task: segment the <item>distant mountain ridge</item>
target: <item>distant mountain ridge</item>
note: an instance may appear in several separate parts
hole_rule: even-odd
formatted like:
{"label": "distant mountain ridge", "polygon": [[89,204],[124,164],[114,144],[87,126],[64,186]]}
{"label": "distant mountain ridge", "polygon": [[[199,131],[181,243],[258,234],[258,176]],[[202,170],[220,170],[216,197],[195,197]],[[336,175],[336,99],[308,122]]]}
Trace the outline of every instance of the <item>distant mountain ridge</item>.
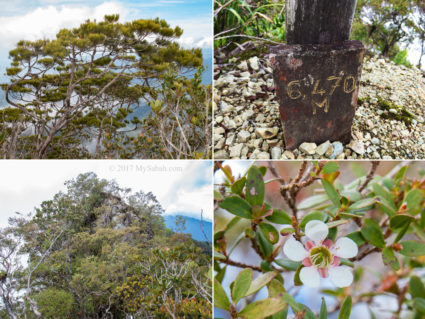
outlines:
{"label": "distant mountain ridge", "polygon": [[[169,215],[163,215],[166,227],[176,232],[176,225],[175,223],[177,216],[183,216],[186,220],[186,229],[183,233],[191,234],[193,239],[200,241],[207,241],[203,233],[202,234],[201,224],[201,220],[196,218],[187,216],[183,214]],[[204,226],[203,229],[210,242],[212,242],[212,222],[204,219],[202,222]]]}

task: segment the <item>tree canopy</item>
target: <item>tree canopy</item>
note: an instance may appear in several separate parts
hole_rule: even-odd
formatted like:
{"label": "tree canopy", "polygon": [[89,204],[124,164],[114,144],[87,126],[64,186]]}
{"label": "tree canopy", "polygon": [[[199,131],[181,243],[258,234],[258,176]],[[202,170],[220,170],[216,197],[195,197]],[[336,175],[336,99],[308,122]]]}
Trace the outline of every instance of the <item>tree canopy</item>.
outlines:
{"label": "tree canopy", "polygon": [[[200,79],[203,70],[201,49],[184,49],[174,41],[184,33],[180,27],[171,28],[165,20],[153,19],[120,23],[118,15],[106,15],[104,21],[86,21],[77,28],[60,30],[55,39],[47,39],[35,41],[20,41],[15,49],[10,51],[11,65],[6,71],[10,81],[2,86],[9,106],[0,110],[0,152],[3,158],[187,158],[209,156],[210,88],[201,84]],[[144,103],[150,105],[152,112],[146,119],[141,119],[139,114],[131,114]]]}
{"label": "tree canopy", "polygon": [[194,241],[187,235],[174,233],[165,228],[162,214],[164,209],[152,193],[132,192],[128,189],[122,189],[115,182],[99,179],[94,173],[85,173],[66,183],[68,190],[56,194],[52,199],[42,202],[31,217],[20,215],[10,220],[10,226],[0,231],[0,318],[7,318],[135,318],[211,318],[211,284],[210,275],[211,253],[204,245]]}

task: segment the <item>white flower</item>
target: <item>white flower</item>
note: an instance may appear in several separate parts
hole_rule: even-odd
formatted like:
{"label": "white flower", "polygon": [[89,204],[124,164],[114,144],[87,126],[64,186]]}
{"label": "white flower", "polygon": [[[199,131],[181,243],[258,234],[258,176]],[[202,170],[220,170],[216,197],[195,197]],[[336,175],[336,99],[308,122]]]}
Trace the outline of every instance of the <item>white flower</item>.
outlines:
{"label": "white flower", "polygon": [[317,220],[312,220],[307,223],[305,227],[305,233],[309,240],[304,245],[291,236],[286,242],[283,248],[285,255],[290,259],[294,261],[302,261],[304,266],[300,272],[300,279],[304,285],[311,287],[318,287],[320,283],[320,275],[324,278],[329,277],[332,282],[338,287],[346,287],[352,284],[353,278],[350,268],[346,266],[340,266],[340,261],[339,257],[344,258],[351,258],[357,255],[358,248],[355,242],[349,238],[345,237],[339,238],[334,244],[330,239],[326,239],[329,231],[327,225],[321,221]]}

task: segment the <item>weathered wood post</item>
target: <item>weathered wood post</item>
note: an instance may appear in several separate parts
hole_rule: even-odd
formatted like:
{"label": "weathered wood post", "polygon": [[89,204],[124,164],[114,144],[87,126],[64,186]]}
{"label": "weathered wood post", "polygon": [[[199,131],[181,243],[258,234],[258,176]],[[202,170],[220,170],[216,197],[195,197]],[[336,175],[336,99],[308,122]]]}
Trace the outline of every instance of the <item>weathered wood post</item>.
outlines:
{"label": "weathered wood post", "polygon": [[277,97],[280,105],[280,112],[286,148],[291,150],[304,142],[310,142],[321,143],[327,140],[347,142],[351,139],[351,128],[357,103],[357,99],[364,51],[364,45],[359,41],[348,41],[357,0],[286,0],[286,30],[287,43],[269,48],[272,65]]}

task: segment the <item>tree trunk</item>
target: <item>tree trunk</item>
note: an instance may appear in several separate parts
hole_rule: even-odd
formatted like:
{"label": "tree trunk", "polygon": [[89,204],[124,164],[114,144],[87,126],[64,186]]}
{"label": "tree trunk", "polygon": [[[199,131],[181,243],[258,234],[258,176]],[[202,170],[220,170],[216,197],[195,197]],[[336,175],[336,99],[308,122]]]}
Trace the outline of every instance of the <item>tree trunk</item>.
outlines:
{"label": "tree trunk", "polygon": [[352,23],[356,6],[356,0],[286,0],[286,39],[288,44],[321,44],[338,43],[349,40]]}

